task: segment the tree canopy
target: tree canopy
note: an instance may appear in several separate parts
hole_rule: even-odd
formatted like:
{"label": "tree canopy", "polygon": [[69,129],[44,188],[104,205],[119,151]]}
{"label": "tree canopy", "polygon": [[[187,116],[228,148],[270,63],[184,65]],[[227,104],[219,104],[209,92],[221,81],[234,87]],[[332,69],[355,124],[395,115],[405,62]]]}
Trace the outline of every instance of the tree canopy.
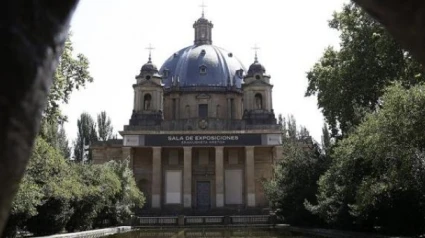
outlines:
{"label": "tree canopy", "polygon": [[317,143],[311,140],[308,135],[308,130],[303,127],[297,128],[295,117],[291,116],[286,119],[282,119],[283,149],[284,159],[277,162],[275,168],[272,179],[264,183],[266,194],[273,208],[277,210],[277,215],[282,218],[283,222],[295,225],[311,225],[319,223],[319,218],[312,214],[305,208],[304,203],[305,199],[314,200],[317,189],[316,182],[327,167],[326,158],[322,155],[321,150]]}
{"label": "tree canopy", "polygon": [[6,237],[14,237],[18,229],[27,230],[36,235],[45,235],[59,233],[65,230],[70,231],[77,231],[91,229],[97,227],[114,226],[127,221],[136,208],[141,208],[144,204],[145,198],[136,185],[132,171],[128,166],[128,161],[124,160],[120,162],[112,161],[102,165],[93,165],[69,163],[62,155],[59,150],[47,143],[43,138],[39,137],[36,141],[33,153],[17,195],[14,200],[10,217],[5,232]]}
{"label": "tree canopy", "polygon": [[[37,236],[59,233],[65,231],[78,231],[107,226],[115,226],[127,220],[136,208],[141,208],[145,202],[145,198],[136,185],[132,171],[129,167],[127,159],[119,162],[111,161],[102,165],[79,164],[70,162],[70,150],[63,124],[64,116],[60,112],[59,106],[61,102],[67,102],[72,91],[92,81],[88,71],[88,60],[82,55],[78,55],[76,59],[72,57],[72,44],[68,38],[54,78],[52,89],[43,116],[41,129],[34,145],[33,151],[18,191],[12,203],[12,209],[3,236],[8,237],[15,237],[19,230],[29,231]],[[96,124],[89,114],[83,113],[78,123],[79,142],[85,142],[86,147],[92,141],[97,140]],[[110,125],[110,119],[103,113],[106,119],[104,124],[106,128]],[[79,144],[78,149],[85,149],[84,145]],[[105,129],[107,137],[110,130]]]}
{"label": "tree canopy", "polygon": [[389,231],[393,232],[416,234],[425,230],[425,137],[422,133],[425,129],[425,123],[423,119],[425,115],[425,86],[421,84],[405,90],[400,82],[394,86],[388,88],[382,99],[382,107],[378,112],[367,114],[364,122],[355,129],[353,133],[339,143],[332,155],[333,161],[330,168],[319,182],[318,205],[310,206],[310,210],[319,215],[330,224],[337,224],[349,227],[361,226],[366,227],[380,226]]}
{"label": "tree canopy", "polygon": [[[292,224],[299,224],[306,221],[313,221],[312,225],[353,230],[379,231],[393,235],[419,235],[425,232],[425,121],[425,88],[423,71],[420,65],[390,37],[383,27],[354,4],[345,4],[342,10],[334,15],[328,26],[341,32],[340,49],[328,48],[322,57],[307,74],[309,83],[305,96],[318,95],[318,106],[322,111],[326,121],[323,129],[322,146],[324,153],[309,153],[290,141],[284,141],[285,156],[276,168],[274,179],[266,184],[266,191],[273,204],[280,209],[278,214]],[[287,123],[282,119],[286,138],[297,138],[302,132],[295,133],[296,122]]]}
{"label": "tree canopy", "polygon": [[82,113],[77,121],[77,128],[78,128],[76,141],[74,143],[74,157],[75,161],[80,162],[87,161],[91,161],[91,153],[87,149],[91,142],[97,141],[98,139],[95,121],[93,119],[90,114],[86,113]]}
{"label": "tree canopy", "polygon": [[403,86],[409,87],[425,80],[421,67],[387,32],[383,27],[354,3],[345,4],[342,11],[334,14],[332,19],[329,23],[330,28],[340,31],[340,50],[328,46],[322,57],[307,74],[309,84],[305,96],[317,95],[318,101],[318,106],[322,111],[325,118],[330,127],[332,137],[344,136],[360,124],[366,114],[377,110],[381,104],[381,100],[385,87],[396,81],[401,81]]}
{"label": "tree canopy", "polygon": [[43,115],[49,121],[55,121],[60,122],[67,119],[61,112],[60,109],[60,103],[68,103],[70,95],[73,90],[82,88],[88,83],[93,81],[93,79],[89,72],[89,62],[86,56],[82,54],[78,54],[74,57],[74,51],[71,39],[72,35],[70,32],[63,47],[61,56],[53,78],[53,82],[48,97],[47,103]]}
{"label": "tree canopy", "polygon": [[99,140],[103,141],[107,141],[107,140],[112,138],[113,136],[113,127],[111,123],[111,120],[109,116],[107,116],[106,111],[102,111],[101,113],[97,115],[97,116],[98,136]]}

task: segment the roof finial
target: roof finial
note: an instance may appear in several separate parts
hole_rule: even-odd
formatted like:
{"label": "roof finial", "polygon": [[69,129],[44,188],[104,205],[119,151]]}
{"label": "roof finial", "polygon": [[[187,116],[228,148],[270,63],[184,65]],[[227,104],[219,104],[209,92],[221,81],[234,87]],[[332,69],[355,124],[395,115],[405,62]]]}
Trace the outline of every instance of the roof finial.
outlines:
{"label": "roof finial", "polygon": [[152,63],[151,58],[151,54],[152,50],[156,49],[154,48],[153,48],[151,44],[148,45],[150,46],[144,49],[150,50],[149,51],[149,58],[148,63]]}
{"label": "roof finial", "polygon": [[258,58],[257,51],[260,49],[257,45],[256,43],[252,49],[255,50],[255,59],[254,63],[258,63]]}
{"label": "roof finial", "polygon": [[202,9],[202,18],[204,18],[204,11],[207,6],[206,4],[205,6],[204,0],[200,6]]}

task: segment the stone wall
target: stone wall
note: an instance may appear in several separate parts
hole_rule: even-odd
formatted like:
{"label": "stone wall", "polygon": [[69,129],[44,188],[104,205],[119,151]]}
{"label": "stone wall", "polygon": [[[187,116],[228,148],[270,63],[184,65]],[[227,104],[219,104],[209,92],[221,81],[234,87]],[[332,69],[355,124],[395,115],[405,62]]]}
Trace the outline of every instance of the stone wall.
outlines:
{"label": "stone wall", "polygon": [[274,152],[273,148],[267,147],[256,147],[254,151],[255,170],[254,175],[255,173],[255,180],[256,202],[256,206],[261,207],[268,207],[268,202],[265,195],[263,186],[261,181],[268,180],[272,177],[273,166],[274,162]]}
{"label": "stone wall", "polygon": [[137,185],[144,195],[146,199],[145,207],[147,208],[151,207],[152,187],[152,148],[134,148],[133,155],[133,171]]}
{"label": "stone wall", "polygon": [[[203,93],[196,92],[192,93],[187,93],[183,94],[175,93],[170,93],[164,97],[164,118],[166,121],[176,119],[198,118],[198,104],[208,104],[208,117],[212,118],[229,119],[231,118],[230,112],[230,108],[233,108],[233,119],[242,119],[243,109],[243,102],[241,94],[232,92],[222,93]],[[176,110],[176,118],[173,118],[173,110]],[[230,99],[233,99],[233,107],[230,106]],[[173,109],[174,105],[173,100],[175,100],[176,109]]]}
{"label": "stone wall", "polygon": [[125,158],[123,158],[121,146],[117,146],[113,145],[115,146],[101,146],[93,148],[92,147],[93,164],[102,164],[107,162],[111,160],[121,160]]}

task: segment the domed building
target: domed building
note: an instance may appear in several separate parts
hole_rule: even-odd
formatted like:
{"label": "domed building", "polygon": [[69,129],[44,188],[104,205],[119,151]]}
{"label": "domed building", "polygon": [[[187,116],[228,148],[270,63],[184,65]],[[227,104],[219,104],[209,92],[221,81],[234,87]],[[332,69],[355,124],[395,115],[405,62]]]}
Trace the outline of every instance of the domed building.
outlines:
{"label": "domed building", "polygon": [[129,122],[120,133],[124,139],[92,144],[93,163],[103,163],[112,159],[129,158],[138,186],[148,199],[144,209],[152,214],[182,213],[187,214],[204,211],[229,212],[244,209],[248,211],[260,211],[269,205],[262,186],[262,179],[269,179],[272,175],[272,167],[282,156],[280,127],[277,123],[273,109],[271,77],[255,55],[254,61],[247,70],[242,63],[232,52],[213,45],[212,36],[213,24],[203,16],[194,23],[195,36],[194,44],[172,53],[159,69],[152,61],[150,55],[147,63],[143,65],[133,85],[134,93],[133,109]]}

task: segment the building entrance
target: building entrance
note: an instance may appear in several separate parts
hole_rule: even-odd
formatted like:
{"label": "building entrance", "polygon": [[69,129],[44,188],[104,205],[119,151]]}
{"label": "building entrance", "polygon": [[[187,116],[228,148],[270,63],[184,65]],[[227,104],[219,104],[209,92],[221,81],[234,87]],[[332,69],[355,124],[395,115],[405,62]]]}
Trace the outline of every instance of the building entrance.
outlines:
{"label": "building entrance", "polygon": [[197,210],[202,211],[204,211],[210,209],[211,205],[211,197],[210,188],[211,190],[210,182],[206,181],[198,181],[196,187],[196,191],[197,197],[196,202],[197,200]]}

